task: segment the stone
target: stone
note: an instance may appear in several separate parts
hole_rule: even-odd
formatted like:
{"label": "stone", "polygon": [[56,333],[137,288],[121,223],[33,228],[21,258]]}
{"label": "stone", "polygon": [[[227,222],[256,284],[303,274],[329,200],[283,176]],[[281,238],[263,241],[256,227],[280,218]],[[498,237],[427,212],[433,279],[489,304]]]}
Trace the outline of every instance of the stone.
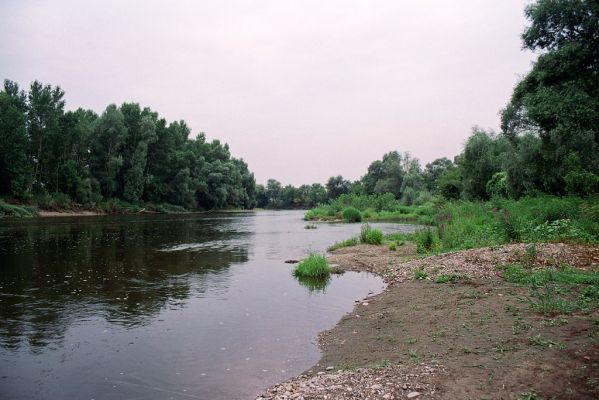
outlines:
{"label": "stone", "polygon": [[419,392],[413,391],[415,392],[410,392],[407,396],[408,399],[412,399],[417,397],[421,395],[421,393]]}

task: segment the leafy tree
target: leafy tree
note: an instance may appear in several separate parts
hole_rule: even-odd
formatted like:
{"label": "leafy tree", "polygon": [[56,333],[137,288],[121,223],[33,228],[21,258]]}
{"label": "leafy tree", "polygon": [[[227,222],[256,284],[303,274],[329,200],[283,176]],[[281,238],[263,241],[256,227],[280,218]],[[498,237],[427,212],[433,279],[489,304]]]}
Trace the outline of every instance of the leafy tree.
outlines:
{"label": "leafy tree", "polygon": [[4,91],[0,92],[0,195],[9,195],[21,198],[26,196],[30,189],[32,177],[31,164],[28,155],[29,142],[26,127],[26,98],[24,92],[20,91],[16,83],[4,80]]}
{"label": "leafy tree", "polygon": [[335,199],[341,195],[349,192],[351,185],[349,181],[344,179],[341,175],[333,176],[329,178],[326,184],[326,190],[328,194],[328,199],[330,200]]}
{"label": "leafy tree", "polygon": [[558,194],[566,192],[564,178],[568,172],[566,162],[568,154],[576,154],[580,163],[581,173],[598,174],[599,168],[599,77],[599,3],[589,0],[539,0],[525,8],[525,13],[531,24],[522,35],[524,47],[542,52],[532,70],[516,87],[510,102],[502,113],[502,132],[512,139],[525,133],[534,133],[540,137],[541,143],[538,160],[540,181],[537,189]]}

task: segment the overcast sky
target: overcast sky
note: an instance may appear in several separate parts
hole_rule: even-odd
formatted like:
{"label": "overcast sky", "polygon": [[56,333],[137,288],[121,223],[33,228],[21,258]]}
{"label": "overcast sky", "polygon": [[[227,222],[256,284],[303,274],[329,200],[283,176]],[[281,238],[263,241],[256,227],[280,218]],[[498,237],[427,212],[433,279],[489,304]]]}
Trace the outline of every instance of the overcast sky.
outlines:
{"label": "overcast sky", "polygon": [[522,13],[527,0],[427,0],[351,1],[347,0],[197,1],[54,0],[50,1],[0,0],[0,77],[11,79],[26,87],[35,79],[64,88],[68,108],[87,107],[99,113],[109,104],[133,101],[152,108],[169,121],[184,119],[193,130],[228,143],[234,156],[246,160],[260,184],[272,177],[285,184],[324,183],[329,176],[341,174],[352,181],[364,174],[370,162],[391,150],[408,151],[425,163],[444,156],[451,158],[459,153],[473,125],[499,130],[499,110],[507,103],[514,85],[530,68],[535,55],[521,49],[520,35],[526,23]]}

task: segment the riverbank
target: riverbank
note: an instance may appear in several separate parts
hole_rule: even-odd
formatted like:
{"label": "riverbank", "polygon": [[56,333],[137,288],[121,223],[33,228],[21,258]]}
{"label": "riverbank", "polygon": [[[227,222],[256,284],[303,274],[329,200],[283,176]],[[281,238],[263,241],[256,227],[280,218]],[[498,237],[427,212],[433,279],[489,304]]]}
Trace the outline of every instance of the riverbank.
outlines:
{"label": "riverbank", "polygon": [[[298,377],[267,390],[258,399],[393,399],[416,398],[446,399],[463,398],[550,399],[590,399],[599,397],[599,293],[594,293],[596,285],[576,284],[560,283],[557,276],[577,276],[595,282],[599,269],[599,246],[559,244],[514,244],[461,251],[417,259],[415,245],[407,242],[395,251],[379,246],[362,245],[335,250],[328,259],[344,270],[368,271],[381,275],[389,285],[382,294],[358,301],[353,312],[343,317],[335,328],[320,335],[318,340],[324,355],[316,366]],[[513,276],[529,276],[537,278],[547,271],[556,272],[543,283],[540,279],[534,287]],[[506,266],[522,267],[520,275],[513,275]]]}

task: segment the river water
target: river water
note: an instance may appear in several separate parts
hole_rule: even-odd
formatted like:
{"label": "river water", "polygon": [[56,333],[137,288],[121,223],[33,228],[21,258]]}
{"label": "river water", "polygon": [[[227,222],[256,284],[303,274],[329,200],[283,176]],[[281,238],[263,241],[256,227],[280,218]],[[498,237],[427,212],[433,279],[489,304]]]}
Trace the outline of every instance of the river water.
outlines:
{"label": "river water", "polygon": [[[381,278],[365,273],[348,273],[333,276],[326,284],[317,285],[302,283],[292,276],[293,265],[283,263],[287,259],[299,259],[311,251],[324,252],[328,245],[359,233],[360,224],[317,224],[317,229],[307,230],[300,211],[273,212],[30,219],[0,219],[0,399],[251,399],[263,388],[298,374],[315,364],[320,356],[316,340],[318,332],[332,328],[343,314],[351,310],[356,300],[381,291],[384,286]],[[415,230],[415,226],[385,223],[375,225],[387,232]]]}

